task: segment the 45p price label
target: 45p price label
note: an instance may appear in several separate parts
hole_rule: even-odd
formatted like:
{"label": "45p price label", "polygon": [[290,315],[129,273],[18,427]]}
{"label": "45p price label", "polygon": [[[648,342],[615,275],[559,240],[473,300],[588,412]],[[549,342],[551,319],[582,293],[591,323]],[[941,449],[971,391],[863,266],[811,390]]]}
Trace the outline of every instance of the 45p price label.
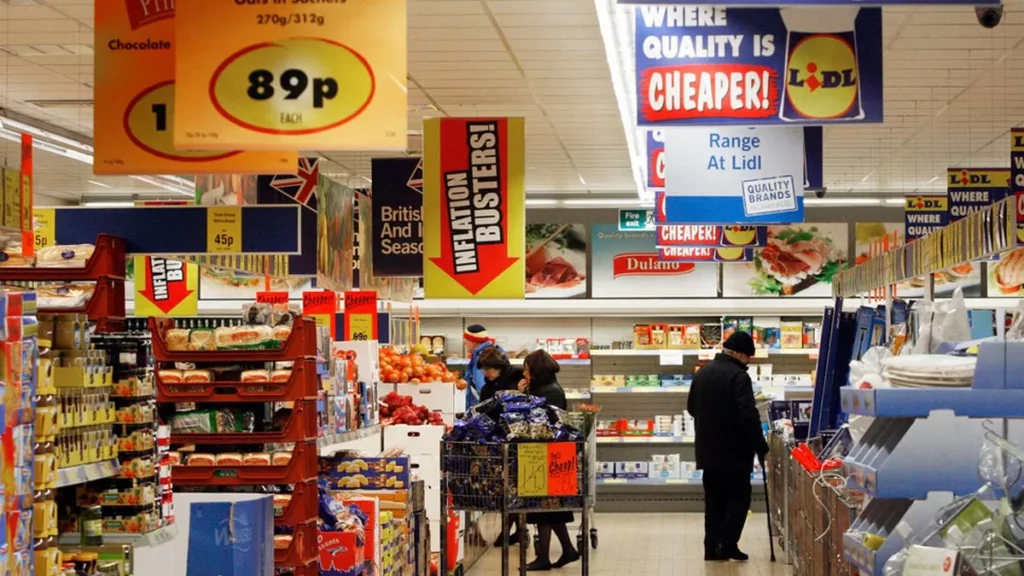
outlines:
{"label": "45p price label", "polygon": [[374,74],[369,62],[360,54],[341,44],[320,38],[292,38],[284,40],[253,45],[237,52],[224,61],[213,74],[210,85],[210,97],[219,114],[235,124],[254,131],[271,134],[296,135],[317,133],[345,124],[360,115],[372,101],[376,86]]}
{"label": "45p price label", "polygon": [[240,253],[242,249],[242,213],[240,207],[213,207],[208,209],[207,236],[207,253]]}

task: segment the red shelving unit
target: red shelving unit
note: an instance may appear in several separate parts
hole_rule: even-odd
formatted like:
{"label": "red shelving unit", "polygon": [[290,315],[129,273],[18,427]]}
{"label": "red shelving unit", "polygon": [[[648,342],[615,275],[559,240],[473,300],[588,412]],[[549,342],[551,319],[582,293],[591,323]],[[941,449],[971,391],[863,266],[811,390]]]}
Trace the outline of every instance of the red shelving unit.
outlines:
{"label": "red shelving unit", "polygon": [[158,402],[193,402],[216,403],[245,402],[278,402],[308,400],[316,400],[318,393],[318,382],[315,361],[311,359],[295,360],[289,382],[272,382],[246,383],[234,381],[220,381],[208,383],[169,384],[164,382],[156,374],[157,396]]}
{"label": "red shelving unit", "polygon": [[153,358],[158,362],[217,363],[237,363],[284,362],[316,357],[316,327],[315,320],[308,318],[297,318],[289,337],[279,349],[259,350],[222,350],[200,351],[172,351],[167,348],[164,336],[167,330],[174,327],[173,318],[149,318],[149,326],[152,336]]}
{"label": "red shelving unit", "polygon": [[318,574],[317,519],[318,511],[318,453],[316,440],[318,435],[316,400],[319,388],[315,359],[317,350],[315,321],[307,318],[296,319],[288,339],[276,350],[173,351],[166,349],[165,331],[174,326],[173,320],[149,318],[149,325],[152,336],[153,357],[157,364],[157,374],[162,366],[177,362],[216,364],[292,362],[292,374],[287,382],[246,383],[235,381],[200,383],[169,384],[157,378],[157,402],[162,403],[191,402],[210,403],[264,403],[290,401],[294,403],[291,415],[279,431],[229,434],[198,434],[172,433],[171,443],[204,446],[242,444],[295,444],[289,464],[281,466],[200,466],[178,465],[171,467],[172,484],[212,486],[292,485],[291,500],[281,515],[274,518],[275,527],[290,527],[293,539],[288,548],[274,549],[275,567],[290,569],[296,576]]}
{"label": "red shelving unit", "polygon": [[179,433],[172,436],[172,441],[181,443],[202,445],[221,444],[276,444],[315,441],[318,436],[316,401],[303,400],[295,403],[291,415],[280,431],[268,432],[222,433]]}
{"label": "red shelving unit", "polygon": [[82,313],[88,315],[89,320],[96,323],[96,331],[102,333],[123,331],[126,316],[125,303],[126,254],[124,241],[119,238],[101,233],[97,238],[94,252],[82,268],[55,267],[0,267],[0,282],[56,282],[87,281],[97,283],[92,297],[85,306],[73,309],[53,309],[39,308],[38,313]]}

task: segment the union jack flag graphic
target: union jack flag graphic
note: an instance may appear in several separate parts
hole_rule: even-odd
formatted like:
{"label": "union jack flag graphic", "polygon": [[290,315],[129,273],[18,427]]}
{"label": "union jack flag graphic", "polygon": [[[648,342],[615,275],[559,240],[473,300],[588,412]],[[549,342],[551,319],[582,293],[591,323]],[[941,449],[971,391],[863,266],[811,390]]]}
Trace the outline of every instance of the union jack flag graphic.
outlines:
{"label": "union jack flag graphic", "polygon": [[292,198],[298,203],[315,211],[317,207],[317,198],[316,193],[319,174],[318,158],[310,158],[300,157],[298,161],[298,169],[296,174],[290,175],[275,175],[270,183],[271,187],[281,193]]}

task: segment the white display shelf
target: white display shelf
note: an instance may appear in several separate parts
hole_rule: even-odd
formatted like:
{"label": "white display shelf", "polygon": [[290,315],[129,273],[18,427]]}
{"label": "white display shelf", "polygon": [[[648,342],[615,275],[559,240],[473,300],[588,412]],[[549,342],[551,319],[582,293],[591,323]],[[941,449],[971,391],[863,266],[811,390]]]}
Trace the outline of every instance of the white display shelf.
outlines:
{"label": "white display shelf", "polygon": [[[557,363],[563,366],[567,366],[571,365],[582,366],[591,364],[591,360],[587,359],[556,359]],[[463,358],[448,358],[445,362],[449,365],[460,366],[464,366],[469,364],[469,359]],[[523,358],[509,358],[510,364],[519,366],[523,364],[524,360]]]}
{"label": "white display shelf", "polygon": [[566,391],[565,394],[567,400],[587,400],[591,398],[591,393],[584,391],[578,391],[572,390],[570,391]]}
{"label": "white display shelf", "polygon": [[[156,547],[172,540],[178,536],[179,532],[177,524],[171,524],[147,533],[134,534],[103,532],[103,544],[112,545],[132,545],[136,548],[145,547]],[[61,533],[58,544],[68,546],[74,546],[80,543],[80,533],[74,532]]]}
{"label": "white display shelf", "polygon": [[59,469],[58,472],[57,488],[72,486],[88,482],[115,476],[119,473],[119,464],[117,459],[104,461],[72,467]]}
{"label": "white display shelf", "polygon": [[[663,387],[651,386],[636,386],[632,387],[592,387],[590,391],[591,395],[618,394],[679,394],[684,395],[689,393],[690,387],[686,386]],[[813,386],[807,385],[754,385],[753,389],[755,393],[761,392],[772,393],[813,393]]]}
{"label": "white display shelf", "polygon": [[677,444],[686,445],[694,443],[694,437],[690,436],[598,436],[595,441],[599,444]]}
{"label": "white display shelf", "polygon": [[381,450],[381,435],[382,427],[380,424],[349,432],[320,437],[318,441],[319,455],[323,457],[329,457],[342,450],[367,451],[375,454]]}

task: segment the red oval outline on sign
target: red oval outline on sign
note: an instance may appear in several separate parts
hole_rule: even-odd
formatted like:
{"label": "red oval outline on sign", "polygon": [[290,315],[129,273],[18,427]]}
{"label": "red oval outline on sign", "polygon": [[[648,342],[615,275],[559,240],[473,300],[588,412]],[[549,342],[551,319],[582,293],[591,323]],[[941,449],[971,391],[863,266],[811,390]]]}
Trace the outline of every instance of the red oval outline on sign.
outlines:
{"label": "red oval outline on sign", "polygon": [[171,80],[158,83],[142,91],[130,101],[125,110],[122,123],[125,133],[134,144],[141,149],[149,153],[162,159],[183,162],[205,162],[221,160],[240,154],[243,151],[232,151],[211,156],[201,157],[191,157],[175,156],[162,152],[150,147],[137,138],[131,129],[129,120],[130,114],[139,101],[149,94],[165,86],[175,84],[175,81]]}
{"label": "red oval outline on sign", "polygon": [[279,46],[273,42],[266,42],[247,47],[233,54],[215,69],[209,85],[209,96],[211,102],[222,117],[239,126],[259,133],[279,135],[306,135],[326,131],[342,125],[352,120],[364,112],[374,99],[376,90],[376,80],[374,72],[368,61],[359,53],[346,45],[328,39],[306,36],[291,38],[297,40],[315,40],[340,47],[355,56],[369,73],[371,83],[370,90],[365,102],[356,111],[336,122],[323,127],[298,130],[285,130],[266,128],[252,125],[237,118],[224,109],[217,100],[215,89],[218,78],[229,65],[246,54],[261,48]]}

